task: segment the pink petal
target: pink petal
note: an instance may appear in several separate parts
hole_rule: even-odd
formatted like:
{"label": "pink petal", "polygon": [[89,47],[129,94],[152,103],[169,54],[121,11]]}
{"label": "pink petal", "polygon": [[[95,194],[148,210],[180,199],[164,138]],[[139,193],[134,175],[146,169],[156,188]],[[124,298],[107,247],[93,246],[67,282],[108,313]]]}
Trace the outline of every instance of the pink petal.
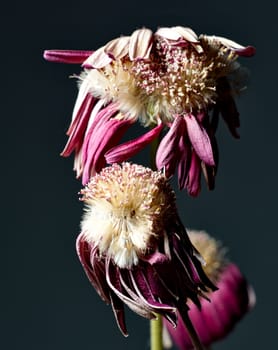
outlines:
{"label": "pink petal", "polygon": [[86,274],[89,280],[96,290],[102,299],[108,304],[110,300],[109,294],[109,290],[108,286],[106,282],[104,273],[98,269],[98,271],[95,270],[91,263],[91,256],[93,248],[90,244],[85,241],[83,233],[78,236],[76,243],[76,249],[79,259]]}
{"label": "pink petal", "polygon": [[129,51],[129,56],[131,61],[135,60],[136,59],[148,59],[149,57],[152,46],[153,38],[153,34],[151,30],[145,28],[141,29],[140,29],[133,32],[130,38]]}
{"label": "pink petal", "polygon": [[[116,104],[109,104],[109,105],[102,109],[95,108],[97,112],[94,116],[94,118],[91,118],[86,131],[85,138],[83,142],[82,149],[82,159],[83,163],[86,163],[87,159],[88,150],[89,144],[95,136],[94,135],[98,129],[102,124],[106,122],[118,111],[116,106],[114,105]],[[102,108],[102,104],[101,103],[98,107]]]}
{"label": "pink petal", "polygon": [[95,131],[90,137],[87,141],[86,145],[87,151],[87,155],[86,160],[84,163],[84,167],[82,181],[83,184],[86,184],[91,176],[98,172],[104,167],[106,163],[104,155],[108,150],[117,144],[125,132],[131,125],[131,120],[122,120],[112,119],[110,120],[101,122]]}
{"label": "pink petal", "polygon": [[151,130],[143,135],[137,138],[124,143],[109,150],[105,155],[106,160],[108,164],[111,164],[125,161],[135,155],[151,142],[158,136],[161,131],[163,127],[163,124],[161,123]]}
{"label": "pink petal", "polygon": [[182,135],[179,141],[178,149],[179,151],[180,157],[178,163],[178,178],[179,188],[181,189],[185,189],[186,187],[186,181],[187,179],[190,166],[191,154],[191,148],[189,144],[188,143],[188,139]]}
{"label": "pink petal", "polygon": [[120,59],[126,55],[128,54],[130,37],[124,36],[115,39],[106,44],[104,48],[104,52],[110,56],[113,56],[114,59]]}
{"label": "pink petal", "polygon": [[186,183],[186,187],[188,192],[191,196],[197,196],[199,193],[201,189],[201,164],[200,160],[196,154],[193,149],[191,156],[191,161],[187,179]]}
{"label": "pink petal", "polygon": [[211,144],[210,139],[205,129],[199,124],[194,116],[195,115],[190,115],[186,114],[185,117],[187,128],[188,135],[192,145],[197,154],[200,158],[202,160],[207,164],[213,166],[215,165],[213,154],[213,152]]}
{"label": "pink petal", "polygon": [[43,56],[47,61],[60,63],[79,64],[83,63],[93,52],[93,51],[72,50],[45,50],[43,54]]}
{"label": "pink petal", "polygon": [[81,105],[79,110],[76,116],[71,124],[69,129],[67,133],[70,136],[65,147],[61,154],[61,155],[65,157],[69,156],[76,147],[83,139],[88,122],[95,102],[95,98],[91,95],[87,94]]}
{"label": "pink petal", "polygon": [[112,58],[104,51],[104,47],[102,47],[97,50],[91,55],[90,55],[82,65],[83,67],[88,68],[92,68],[99,69],[104,67],[109,64],[112,60]]}
{"label": "pink petal", "polygon": [[[173,171],[174,171],[178,157],[177,149],[180,136],[185,132],[185,127],[184,118],[180,116],[176,116],[173,123],[170,128],[168,132],[163,138],[159,145],[156,155],[156,165],[159,170],[163,168],[163,167],[167,167]],[[173,175],[172,173],[170,174],[166,174],[167,177]]]}

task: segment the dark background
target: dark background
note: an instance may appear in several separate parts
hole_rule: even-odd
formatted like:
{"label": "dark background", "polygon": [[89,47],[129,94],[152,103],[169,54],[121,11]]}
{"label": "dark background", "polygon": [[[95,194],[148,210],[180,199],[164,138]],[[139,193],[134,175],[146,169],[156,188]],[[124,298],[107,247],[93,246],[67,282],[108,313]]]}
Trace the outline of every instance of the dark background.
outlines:
{"label": "dark background", "polygon": [[[219,129],[220,165],[215,192],[208,192],[205,187],[197,199],[190,198],[184,193],[178,193],[178,203],[183,222],[188,227],[205,229],[228,246],[231,259],[238,264],[256,290],[257,304],[253,312],[246,316],[226,340],[215,345],[213,349],[274,349],[277,329],[277,209],[277,152],[277,41],[276,10],[270,0],[262,2],[236,0],[232,2],[172,0],[168,2],[150,1],[85,1],[80,2],[62,1],[34,1],[14,1],[2,6],[0,17],[1,41],[1,204],[1,330],[0,349],[56,350],[127,349],[148,349],[148,321],[127,311],[130,338],[123,338],[117,328],[110,309],[99,298],[87,280],[75,254],[75,240],[78,233],[82,207],[78,200],[79,182],[72,171],[72,159],[62,159],[59,155],[66,140],[65,132],[68,125],[77,91],[76,82],[68,77],[81,69],[77,66],[46,63],[42,57],[43,49],[93,49],[122,34],[128,35],[135,29],[145,26],[154,30],[159,26],[191,26],[198,34],[205,33],[225,36],[243,44],[251,44],[257,47],[256,57],[240,60],[252,73],[248,89],[237,101],[241,116],[240,141],[232,139],[223,123]],[[143,154],[139,161],[147,158]]]}

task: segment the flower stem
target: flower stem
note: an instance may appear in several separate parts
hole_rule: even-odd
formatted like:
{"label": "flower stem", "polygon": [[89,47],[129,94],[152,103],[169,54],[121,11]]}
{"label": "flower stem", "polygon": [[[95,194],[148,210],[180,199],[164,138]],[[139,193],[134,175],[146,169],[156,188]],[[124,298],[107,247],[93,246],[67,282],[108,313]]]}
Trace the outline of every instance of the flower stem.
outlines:
{"label": "flower stem", "polygon": [[163,350],[162,335],[162,316],[160,315],[156,315],[157,318],[150,321],[150,326],[151,344],[151,350]]}

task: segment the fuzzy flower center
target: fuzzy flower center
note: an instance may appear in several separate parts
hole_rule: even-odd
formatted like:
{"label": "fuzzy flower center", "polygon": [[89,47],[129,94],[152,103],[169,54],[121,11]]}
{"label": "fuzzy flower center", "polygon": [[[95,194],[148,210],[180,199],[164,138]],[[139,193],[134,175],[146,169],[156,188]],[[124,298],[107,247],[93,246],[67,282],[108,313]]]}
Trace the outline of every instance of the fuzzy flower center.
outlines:
{"label": "fuzzy flower center", "polygon": [[174,195],[165,179],[164,175],[159,172],[155,172],[142,166],[128,163],[124,163],[122,166],[114,164],[110,167],[104,168],[100,173],[93,177],[85,189],[81,191],[82,199],[86,204],[86,212],[81,224],[83,232],[88,242],[97,245],[101,254],[111,256],[116,264],[122,268],[129,268],[138,263],[139,257],[155,249],[157,239],[159,235],[163,234],[163,225],[170,207],[175,208],[174,199]]}
{"label": "fuzzy flower center", "polygon": [[211,237],[204,231],[187,230],[189,236],[192,243],[197,249],[199,251],[205,262],[203,268],[208,277],[215,283],[216,283],[218,279],[220,274],[227,263],[227,260],[225,256],[227,250],[222,246],[220,242]]}
{"label": "fuzzy flower center", "polygon": [[156,123],[158,117],[164,122],[172,122],[175,114],[187,113],[204,110],[216,102],[217,95],[216,91],[218,79],[231,73],[234,69],[234,61],[238,55],[216,41],[209,40],[204,36],[199,37],[203,52],[197,52],[195,47],[187,43],[180,45],[169,42],[159,36],[155,38],[149,60],[139,59],[132,61],[126,56],[111,63],[98,71],[93,70],[90,74],[92,79],[92,93],[97,96],[118,103],[120,109],[131,118],[140,118],[145,125]]}

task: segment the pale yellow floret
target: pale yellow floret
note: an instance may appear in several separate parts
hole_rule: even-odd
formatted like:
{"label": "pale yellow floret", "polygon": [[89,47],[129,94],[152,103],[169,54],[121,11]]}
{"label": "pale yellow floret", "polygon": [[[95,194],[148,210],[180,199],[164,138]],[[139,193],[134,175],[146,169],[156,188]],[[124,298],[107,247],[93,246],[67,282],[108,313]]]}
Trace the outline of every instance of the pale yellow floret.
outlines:
{"label": "pale yellow floret", "polygon": [[125,163],[122,167],[114,165],[106,169],[94,177],[86,188],[82,191],[87,208],[81,225],[82,231],[87,241],[98,246],[100,253],[109,255],[120,268],[129,268],[133,265],[137,264],[140,255],[145,254],[153,247],[153,242],[156,236],[163,232],[163,218],[164,214],[167,209],[167,196],[161,186],[161,180],[166,181],[162,173],[154,172],[141,166]]}
{"label": "pale yellow floret", "polygon": [[193,46],[183,47],[171,47],[160,39],[155,44],[149,60],[136,60],[132,61],[126,56],[113,61],[101,69],[93,69],[85,72],[81,77],[84,85],[89,86],[89,91],[96,97],[108,102],[116,102],[121,112],[128,118],[141,120],[144,125],[157,124],[159,119],[166,123],[173,121],[174,115],[178,114],[204,110],[216,102],[217,96],[217,82],[219,78],[228,76],[236,71],[239,65],[235,63],[237,55],[219,42],[205,36],[200,36],[200,44],[203,49],[202,53],[197,52]]}

